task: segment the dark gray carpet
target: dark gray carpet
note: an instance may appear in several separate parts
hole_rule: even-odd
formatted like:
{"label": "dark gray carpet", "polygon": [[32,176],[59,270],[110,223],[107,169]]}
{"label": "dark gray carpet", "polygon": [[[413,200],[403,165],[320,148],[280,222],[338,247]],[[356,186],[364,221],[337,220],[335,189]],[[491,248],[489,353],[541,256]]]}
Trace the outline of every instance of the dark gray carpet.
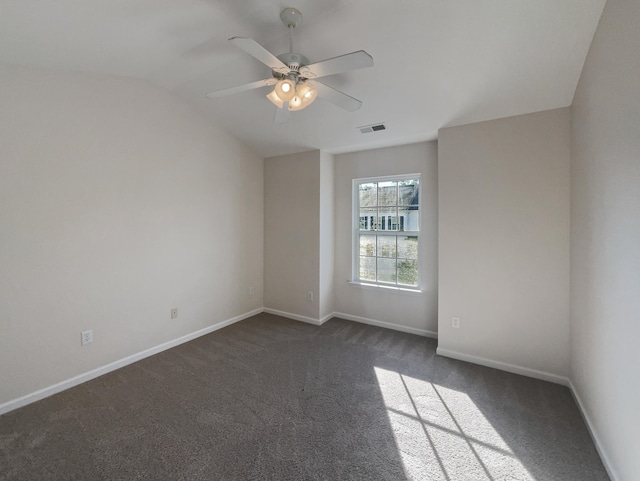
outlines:
{"label": "dark gray carpet", "polygon": [[128,480],[141,479],[164,480],[488,480],[583,481],[608,479],[568,388],[436,356],[434,340],[337,319],[316,327],[264,313],[0,417],[0,480]]}

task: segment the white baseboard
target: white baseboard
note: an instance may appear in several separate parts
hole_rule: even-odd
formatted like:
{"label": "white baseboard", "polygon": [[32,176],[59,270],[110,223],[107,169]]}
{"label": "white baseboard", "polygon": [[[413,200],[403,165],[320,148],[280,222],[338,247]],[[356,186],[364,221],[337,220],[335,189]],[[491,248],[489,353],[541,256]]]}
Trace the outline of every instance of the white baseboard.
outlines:
{"label": "white baseboard", "polygon": [[410,327],[391,323],[338,312],[334,312],[327,315],[320,319],[318,319],[269,308],[264,308],[263,312],[319,326],[323,324],[328,320],[334,317],[342,318],[343,319],[390,329],[426,337],[437,339],[437,333],[429,331]]}
{"label": "white baseboard", "polygon": [[4,403],[0,405],[0,415],[4,414],[11,411],[50,396],[133,363],[202,336],[263,312],[263,308],[259,308],[186,335],[134,354],[100,367],[47,387]]}
{"label": "white baseboard", "polygon": [[572,382],[569,378],[519,366],[492,360],[445,349],[438,347],[436,351],[438,355],[489,367],[542,380],[564,385],[568,387],[576,403],[586,425],[598,453],[609,476],[612,481],[620,481],[620,477],[617,474],[596,432],[593,424],[585,409],[579,394]]}
{"label": "white baseboard", "polygon": [[328,314],[327,315],[320,319],[320,325],[324,324],[325,322],[334,317],[335,317],[335,313],[333,312]]}
{"label": "white baseboard", "polygon": [[520,366],[462,353],[438,347],[436,353],[441,356],[472,363],[505,371],[559,384],[566,386],[570,386],[569,378],[541,371]]}
{"label": "white baseboard", "polygon": [[143,359],[197,338],[247,318],[264,312],[320,326],[330,319],[335,316],[354,321],[379,326],[429,337],[437,337],[436,333],[383,322],[340,313],[331,313],[320,319],[316,319],[309,317],[268,308],[259,308],[175,339],[161,344],[89,371],[4,403],[0,405],[0,415],[53,395]]}
{"label": "white baseboard", "polygon": [[390,329],[436,339],[438,335],[436,332],[410,327],[377,320],[362,317],[338,312],[334,312],[332,316],[352,321],[371,325]]}
{"label": "white baseboard", "polygon": [[[319,326],[333,317],[337,317],[348,320],[437,339],[437,333],[430,331],[399,325],[338,312],[331,313],[320,319],[317,319],[268,308],[259,308],[224,321],[126,357],[103,366],[7,402],[0,404],[0,415],[45,398],[146,358],[220,329],[245,319],[264,312]],[[578,392],[570,379],[560,376],[528,368],[458,352],[438,347],[436,351],[438,355],[518,374],[567,386],[572,394],[606,470],[612,481],[620,480],[602,445]]]}
{"label": "white baseboard", "polygon": [[333,316],[333,313],[330,314],[320,319],[316,319],[311,317],[300,315],[278,310],[269,308],[264,308],[263,312],[295,320],[319,326],[321,325]]}
{"label": "white baseboard", "polygon": [[593,424],[584,407],[584,405],[580,397],[578,392],[570,379],[569,381],[569,388],[583,418],[598,453],[609,476],[612,481],[618,481],[621,479],[617,474],[613,467],[613,466],[596,432]]}

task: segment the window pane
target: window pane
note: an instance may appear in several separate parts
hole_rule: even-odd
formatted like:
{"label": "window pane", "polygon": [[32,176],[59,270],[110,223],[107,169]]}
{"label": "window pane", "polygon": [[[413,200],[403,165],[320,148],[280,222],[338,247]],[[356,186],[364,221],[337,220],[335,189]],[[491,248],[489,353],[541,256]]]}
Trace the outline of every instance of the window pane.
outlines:
{"label": "window pane", "polygon": [[379,235],[378,238],[378,247],[377,254],[379,257],[396,258],[396,236],[389,236]]}
{"label": "window pane", "polygon": [[360,235],[359,252],[360,256],[367,256],[376,257],[376,235]]}
{"label": "window pane", "polygon": [[378,282],[385,282],[396,283],[396,259],[379,258],[377,259],[378,275]]}
{"label": "window pane", "polygon": [[378,205],[383,206],[393,206],[397,205],[397,182],[391,181],[378,183]]}
{"label": "window pane", "polygon": [[398,230],[397,219],[397,208],[395,207],[391,208],[387,207],[380,207],[379,210],[379,214],[380,230]]}
{"label": "window pane", "polygon": [[367,183],[363,184],[359,184],[359,207],[373,206],[377,206],[377,199],[376,195],[377,191],[375,183]]}
{"label": "window pane", "polygon": [[360,183],[356,182],[358,201],[353,221],[357,230],[356,245],[356,265],[353,277],[363,282],[377,283],[407,287],[418,287],[418,249],[420,222],[419,189],[420,177],[406,178],[395,177],[378,178]]}
{"label": "window pane", "polygon": [[411,286],[418,286],[418,264],[417,260],[402,259],[398,259],[398,284],[401,284]]}
{"label": "window pane", "polygon": [[419,195],[419,179],[412,179],[410,180],[401,181],[398,183],[399,197],[399,205],[418,205]]}
{"label": "window pane", "polygon": [[361,208],[359,216],[360,216],[360,224],[359,226],[360,230],[375,230],[378,220],[377,209],[373,208]]}
{"label": "window pane", "polygon": [[390,223],[389,228],[389,230],[391,230],[395,231],[399,230],[398,218],[397,215],[392,215],[394,216],[389,216]]}
{"label": "window pane", "polygon": [[376,257],[359,257],[359,280],[367,280],[376,281]]}
{"label": "window pane", "polygon": [[405,207],[399,207],[398,209],[401,220],[402,230],[407,231],[419,231],[419,210],[418,206],[407,206]]}
{"label": "window pane", "polygon": [[398,257],[412,259],[418,259],[418,236],[397,236],[397,245]]}

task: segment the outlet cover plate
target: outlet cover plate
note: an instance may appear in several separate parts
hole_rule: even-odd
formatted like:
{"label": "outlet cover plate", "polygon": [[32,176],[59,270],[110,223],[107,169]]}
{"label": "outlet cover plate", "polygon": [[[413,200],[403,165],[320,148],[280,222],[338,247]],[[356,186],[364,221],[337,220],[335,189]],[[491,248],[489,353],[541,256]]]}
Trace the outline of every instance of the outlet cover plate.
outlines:
{"label": "outlet cover plate", "polygon": [[81,345],[83,346],[89,344],[93,342],[93,332],[92,330],[89,330],[81,332]]}

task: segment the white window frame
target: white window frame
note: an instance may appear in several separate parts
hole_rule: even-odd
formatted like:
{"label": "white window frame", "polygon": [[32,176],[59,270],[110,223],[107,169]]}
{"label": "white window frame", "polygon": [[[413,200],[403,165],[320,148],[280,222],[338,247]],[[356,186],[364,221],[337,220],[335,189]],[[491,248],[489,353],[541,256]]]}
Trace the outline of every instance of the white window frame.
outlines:
{"label": "white window frame", "polygon": [[[422,292],[420,280],[422,276],[423,265],[421,251],[422,212],[423,206],[422,200],[423,194],[423,186],[422,175],[418,173],[360,178],[352,180],[352,214],[351,218],[352,230],[352,275],[350,284],[357,286],[378,289],[380,288],[407,292],[411,293],[415,292],[418,293]],[[366,280],[360,280],[359,275],[359,260],[360,254],[359,237],[361,232],[359,227],[360,221],[359,190],[358,186],[365,183],[408,180],[409,179],[419,179],[418,204],[418,210],[419,214],[418,223],[419,230],[415,231],[402,231],[376,230],[370,231],[375,235],[396,236],[401,235],[416,236],[418,239],[418,281],[417,286],[411,286],[395,283],[389,283],[378,281]],[[396,221],[400,224],[400,216]]]}

